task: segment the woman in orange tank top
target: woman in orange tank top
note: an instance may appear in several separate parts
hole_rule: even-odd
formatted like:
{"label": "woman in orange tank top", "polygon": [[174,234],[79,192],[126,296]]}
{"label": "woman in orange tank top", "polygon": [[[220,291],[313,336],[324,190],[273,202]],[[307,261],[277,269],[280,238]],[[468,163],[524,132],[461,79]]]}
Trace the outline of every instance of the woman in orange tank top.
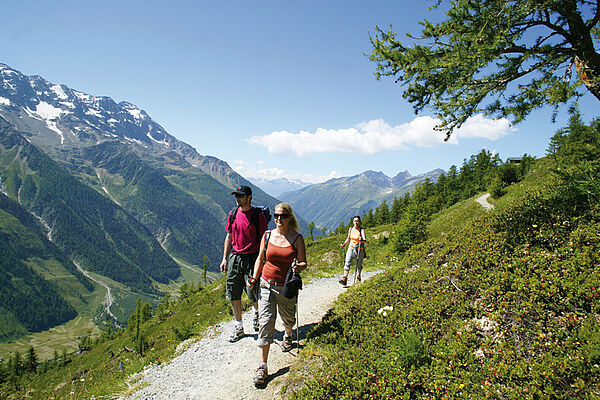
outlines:
{"label": "woman in orange tank top", "polygon": [[276,229],[266,232],[261,241],[259,254],[254,267],[254,273],[248,284],[251,289],[257,284],[260,288],[259,311],[259,329],[257,343],[259,347],[260,363],[253,380],[256,386],[263,386],[268,375],[267,363],[270,346],[273,341],[277,312],[282,318],[285,330],[282,346],[283,351],[289,351],[292,347],[292,329],[295,323],[297,296],[291,299],[286,298],[283,294],[283,288],[287,272],[291,267],[295,273],[303,271],[307,266],[305,244],[302,235],[297,232],[299,228],[291,206],[282,202],[275,207],[274,218]]}
{"label": "woman in orange tank top", "polygon": [[346,244],[351,243],[346,253],[344,268],[344,274],[339,283],[345,286],[347,283],[347,279],[350,271],[350,267],[353,259],[356,258],[356,263],[357,273],[356,280],[361,282],[362,262],[366,254],[364,246],[366,241],[366,235],[365,231],[361,226],[361,221],[360,216],[353,216],[353,226],[349,229],[347,238],[340,246],[343,248]]}

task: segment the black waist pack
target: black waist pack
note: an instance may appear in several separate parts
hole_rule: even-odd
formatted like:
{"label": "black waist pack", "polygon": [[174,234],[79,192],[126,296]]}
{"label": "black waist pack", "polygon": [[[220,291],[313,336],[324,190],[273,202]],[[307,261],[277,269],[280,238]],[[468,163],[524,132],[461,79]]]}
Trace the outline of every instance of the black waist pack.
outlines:
{"label": "black waist pack", "polygon": [[298,291],[302,289],[302,280],[301,276],[297,273],[293,272],[292,268],[290,268],[286,276],[285,283],[283,289],[283,294],[286,298],[291,299],[298,295]]}

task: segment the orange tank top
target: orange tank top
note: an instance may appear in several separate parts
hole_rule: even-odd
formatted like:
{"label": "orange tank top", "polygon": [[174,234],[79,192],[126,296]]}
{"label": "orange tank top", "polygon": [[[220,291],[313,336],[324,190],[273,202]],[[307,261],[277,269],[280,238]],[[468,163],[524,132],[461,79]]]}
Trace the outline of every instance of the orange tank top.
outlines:
{"label": "orange tank top", "polygon": [[358,230],[353,227],[352,226],[350,234],[351,246],[356,248],[362,240],[361,231],[363,230]]}
{"label": "orange tank top", "polygon": [[281,247],[268,242],[266,254],[266,260],[261,274],[267,279],[283,283],[294,258],[297,258],[297,250],[292,246]]}

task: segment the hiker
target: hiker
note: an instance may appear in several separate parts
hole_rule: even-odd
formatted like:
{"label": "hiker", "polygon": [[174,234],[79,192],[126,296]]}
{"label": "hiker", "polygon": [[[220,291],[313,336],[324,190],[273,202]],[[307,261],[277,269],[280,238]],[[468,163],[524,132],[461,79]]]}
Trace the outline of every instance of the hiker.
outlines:
{"label": "hiker", "polygon": [[346,244],[350,243],[346,253],[344,267],[344,275],[339,281],[339,283],[345,286],[347,283],[348,276],[350,271],[350,266],[354,258],[356,258],[356,268],[357,272],[356,281],[361,282],[362,262],[366,255],[365,248],[366,237],[365,230],[361,226],[362,223],[359,215],[353,217],[353,226],[349,229],[347,239],[339,246],[343,248]]}
{"label": "hiker", "polygon": [[230,193],[235,196],[238,207],[229,213],[226,228],[227,233],[224,243],[223,257],[220,267],[221,272],[227,273],[226,284],[226,298],[230,301],[235,320],[234,329],[229,339],[230,342],[235,342],[245,336],[242,319],[242,304],[241,300],[242,292],[245,290],[254,310],[253,327],[258,331],[258,290],[252,290],[246,285],[246,281],[252,277],[253,267],[259,251],[259,239],[267,229],[267,221],[265,215],[257,208],[251,206],[252,190],[249,186],[241,185],[234,191]]}
{"label": "hiker", "polygon": [[305,244],[303,237],[298,231],[297,221],[290,205],[282,203],[276,206],[273,216],[276,228],[271,231],[266,232],[261,241],[259,255],[256,260],[253,277],[248,284],[251,289],[255,286],[260,286],[260,299],[259,303],[260,317],[258,340],[260,362],[253,381],[258,386],[264,384],[268,374],[267,362],[270,346],[274,338],[276,317],[277,311],[283,321],[285,331],[282,346],[284,352],[292,349],[292,329],[296,321],[295,317],[297,302],[297,295],[290,299],[284,296],[283,291],[286,275],[291,267],[296,274],[307,268]]}

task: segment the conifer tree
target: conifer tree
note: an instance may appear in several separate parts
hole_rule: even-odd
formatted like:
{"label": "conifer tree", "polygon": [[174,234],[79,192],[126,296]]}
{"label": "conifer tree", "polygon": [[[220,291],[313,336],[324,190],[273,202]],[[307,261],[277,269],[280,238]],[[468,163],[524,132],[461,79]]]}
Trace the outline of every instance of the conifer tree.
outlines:
{"label": "conifer tree", "polygon": [[19,352],[20,351],[16,351],[13,358],[12,365],[12,373],[16,376],[20,376],[22,372],[22,363],[21,356]]}
{"label": "conifer tree", "polygon": [[210,263],[210,261],[207,255],[204,255],[203,262],[203,277],[204,285],[206,288],[207,284],[207,270],[208,266]]}
{"label": "conifer tree", "polygon": [[36,372],[37,368],[37,362],[38,362],[36,354],[34,348],[30,346],[28,351],[27,358],[25,364],[25,369],[29,372]]}
{"label": "conifer tree", "polygon": [[391,27],[387,31],[376,27],[376,33],[371,39],[373,51],[368,57],[377,64],[376,77],[391,76],[404,88],[403,97],[413,104],[415,113],[429,107],[442,120],[437,129],[446,132],[446,139],[470,117],[481,113],[498,118],[506,117],[514,123],[520,122],[534,110],[546,105],[559,106],[579,98],[586,90],[600,101],[600,55],[597,48],[600,41],[600,13],[598,1],[580,0],[460,0],[450,1],[438,0],[432,8],[449,7],[445,19],[438,23],[422,21],[423,30],[420,35],[408,33],[407,44],[400,41]]}

